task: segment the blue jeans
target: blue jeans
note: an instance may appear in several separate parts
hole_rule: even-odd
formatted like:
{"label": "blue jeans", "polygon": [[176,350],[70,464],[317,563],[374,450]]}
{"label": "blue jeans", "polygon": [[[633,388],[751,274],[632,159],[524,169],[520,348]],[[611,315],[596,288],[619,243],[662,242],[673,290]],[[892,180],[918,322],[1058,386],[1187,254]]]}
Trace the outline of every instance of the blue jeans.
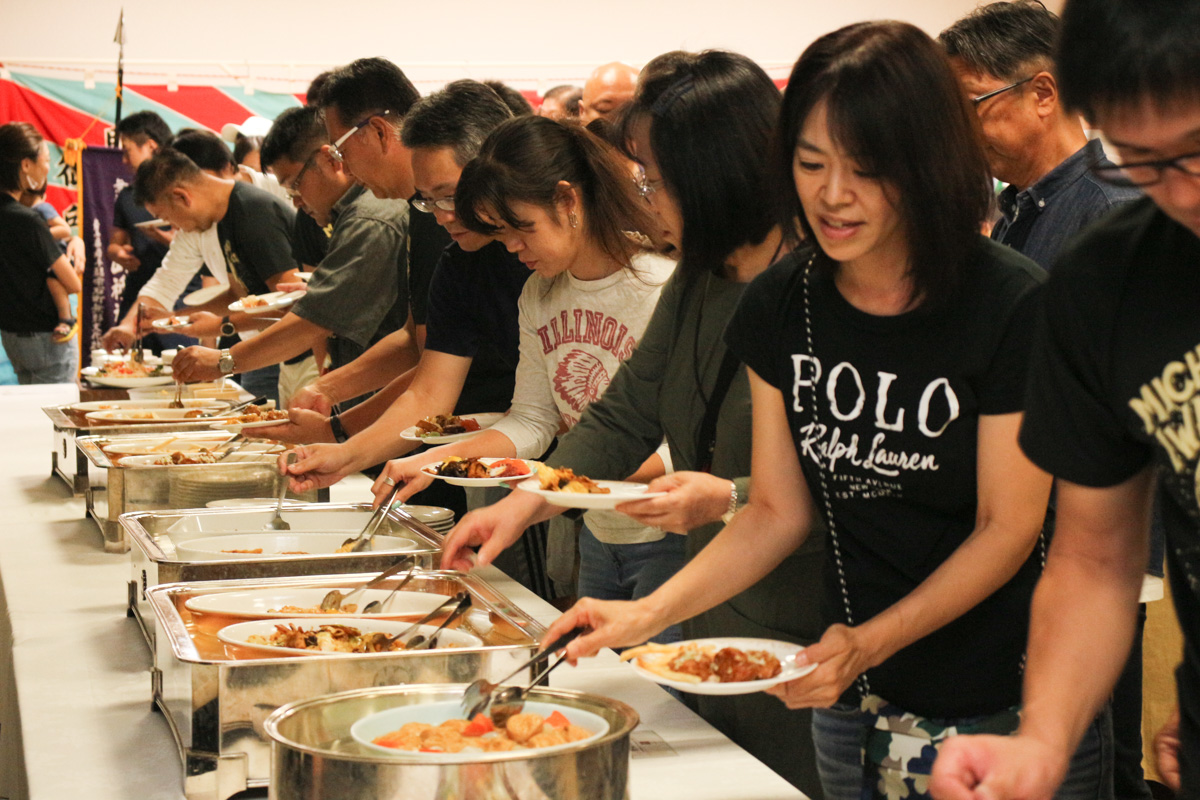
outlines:
{"label": "blue jeans", "polygon": [[65,343],[54,343],[52,332],[40,332],[28,334],[20,334],[4,331],[0,335],[0,340],[17,376],[19,384],[75,383],[78,363],[78,339],[74,338]]}
{"label": "blue jeans", "polygon": [[[829,709],[813,709],[813,733],[818,769],[826,800],[862,800],[864,795],[861,746],[875,718],[853,706],[839,703]],[[1111,800],[1113,796],[1112,768],[1113,754],[1111,718],[1107,706],[1091,725],[1072,760],[1067,776],[1055,796],[1056,800]],[[936,720],[940,724],[949,724],[954,720]]]}
{"label": "blue jeans", "polygon": [[[608,544],[600,542],[584,523],[579,538],[580,559],[578,583],[578,596],[609,600],[637,600],[650,594],[676,573],[686,562],[685,536],[668,533],[659,541],[628,544]],[[673,625],[652,640],[664,644],[682,640],[681,626]]]}

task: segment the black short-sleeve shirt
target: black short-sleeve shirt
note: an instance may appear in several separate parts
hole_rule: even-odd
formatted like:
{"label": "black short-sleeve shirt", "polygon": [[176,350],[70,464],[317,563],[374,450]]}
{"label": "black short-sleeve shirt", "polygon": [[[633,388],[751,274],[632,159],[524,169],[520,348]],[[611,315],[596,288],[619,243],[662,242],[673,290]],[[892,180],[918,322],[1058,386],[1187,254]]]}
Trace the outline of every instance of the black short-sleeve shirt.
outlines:
{"label": "black short-sleeve shirt", "polygon": [[45,332],[53,330],[58,322],[54,302],[47,285],[48,269],[63,255],[39,212],[26,207],[6,193],[0,193],[0,278],[3,282],[3,289],[0,293],[0,330],[16,333]]}
{"label": "black short-sleeve shirt", "polygon": [[411,311],[416,325],[427,325],[428,320],[430,287],[433,275],[444,250],[452,243],[450,236],[431,213],[420,212],[413,206],[410,216],[410,247],[408,267],[409,295],[411,299]]}
{"label": "black short-sleeve shirt", "polygon": [[[1022,410],[1035,295],[1043,270],[1016,252],[981,237],[957,293],[946,303],[888,317],[865,314],[843,299],[829,271],[814,270],[809,282],[814,359],[810,357],[806,326],[804,278],[808,252],[796,253],[751,282],[727,331],[727,344],[758,376],[782,392],[793,439],[806,480],[823,514],[822,472],[829,490],[834,532],[841,549],[853,622],[864,623],[910,593],[960,546],[975,528],[977,501],[976,460],[978,418]],[[901,650],[868,674],[872,692],[913,712],[932,717],[960,717],[994,712],[1018,704],[1030,598],[1038,570],[1033,556],[1005,586],[954,622]],[[825,605],[829,622],[845,622],[846,613],[830,550]]]}
{"label": "black short-sleeve shirt", "polygon": [[242,181],[234,180],[226,214],[217,224],[218,234],[231,273],[231,282],[240,282],[248,294],[264,294],[271,291],[266,279],[298,267],[293,255],[290,232],[294,224],[295,210],[277,197]]}
{"label": "black short-sleeve shirt", "polygon": [[515,371],[519,358],[519,338],[517,300],[531,272],[499,242],[493,242],[474,252],[465,252],[456,243],[445,249],[430,282],[427,326],[426,349],[473,359],[456,410],[460,413],[503,411],[510,405],[513,394]]}

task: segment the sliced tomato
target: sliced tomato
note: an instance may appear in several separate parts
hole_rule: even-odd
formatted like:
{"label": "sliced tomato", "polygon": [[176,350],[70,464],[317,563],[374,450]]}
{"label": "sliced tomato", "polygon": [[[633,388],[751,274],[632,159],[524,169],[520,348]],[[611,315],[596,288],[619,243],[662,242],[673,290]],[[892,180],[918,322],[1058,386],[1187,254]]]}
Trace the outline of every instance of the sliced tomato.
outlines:
{"label": "sliced tomato", "polygon": [[558,728],[562,728],[568,726],[571,722],[560,712],[556,710],[546,719],[545,724],[551,727]]}
{"label": "sliced tomato", "polygon": [[480,430],[481,428],[479,424],[476,420],[468,418],[461,418],[460,421],[461,426],[468,432],[472,432]]}
{"label": "sliced tomato", "polygon": [[495,727],[490,717],[483,713],[479,713],[473,718],[469,725],[462,730],[463,737],[480,737],[495,730]]}

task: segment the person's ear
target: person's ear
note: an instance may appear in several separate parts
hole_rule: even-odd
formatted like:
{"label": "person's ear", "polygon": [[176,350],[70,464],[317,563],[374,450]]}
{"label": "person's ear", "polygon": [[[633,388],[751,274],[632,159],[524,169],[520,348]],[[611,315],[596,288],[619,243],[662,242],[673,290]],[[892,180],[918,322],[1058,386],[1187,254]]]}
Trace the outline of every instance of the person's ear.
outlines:
{"label": "person's ear", "polygon": [[1036,74],[1031,81],[1031,85],[1035,94],[1037,112],[1040,117],[1046,117],[1058,112],[1060,105],[1056,79],[1049,71],[1043,71]]}
{"label": "person's ear", "polygon": [[581,201],[578,190],[569,181],[558,181],[555,191],[555,202],[560,218],[566,220],[577,219],[581,209]]}
{"label": "person's ear", "polygon": [[170,202],[185,208],[191,208],[192,204],[192,198],[190,192],[184,186],[176,185],[169,190],[168,197]]}

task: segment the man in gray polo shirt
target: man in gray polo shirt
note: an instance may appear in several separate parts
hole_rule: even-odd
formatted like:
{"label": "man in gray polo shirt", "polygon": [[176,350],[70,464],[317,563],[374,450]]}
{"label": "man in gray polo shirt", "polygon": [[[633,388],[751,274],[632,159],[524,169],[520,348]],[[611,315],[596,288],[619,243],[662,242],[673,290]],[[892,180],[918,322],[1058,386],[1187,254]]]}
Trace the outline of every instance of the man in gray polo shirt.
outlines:
{"label": "man in gray polo shirt", "polygon": [[[331,152],[316,108],[304,107],[289,110],[279,117],[260,150],[264,166],[272,170],[301,210],[311,215],[319,224],[332,226],[328,249],[309,282],[308,291],[281,320],[253,338],[225,351],[196,347],[186,349],[175,358],[174,373],[182,381],[210,380],[234,370],[252,369],[284,361],[326,339],[334,369],[349,363],[382,337],[406,326],[410,316],[407,283],[409,212],[407,203],[379,199],[354,181]],[[410,339],[403,355],[415,365],[418,355],[415,339]]]}

